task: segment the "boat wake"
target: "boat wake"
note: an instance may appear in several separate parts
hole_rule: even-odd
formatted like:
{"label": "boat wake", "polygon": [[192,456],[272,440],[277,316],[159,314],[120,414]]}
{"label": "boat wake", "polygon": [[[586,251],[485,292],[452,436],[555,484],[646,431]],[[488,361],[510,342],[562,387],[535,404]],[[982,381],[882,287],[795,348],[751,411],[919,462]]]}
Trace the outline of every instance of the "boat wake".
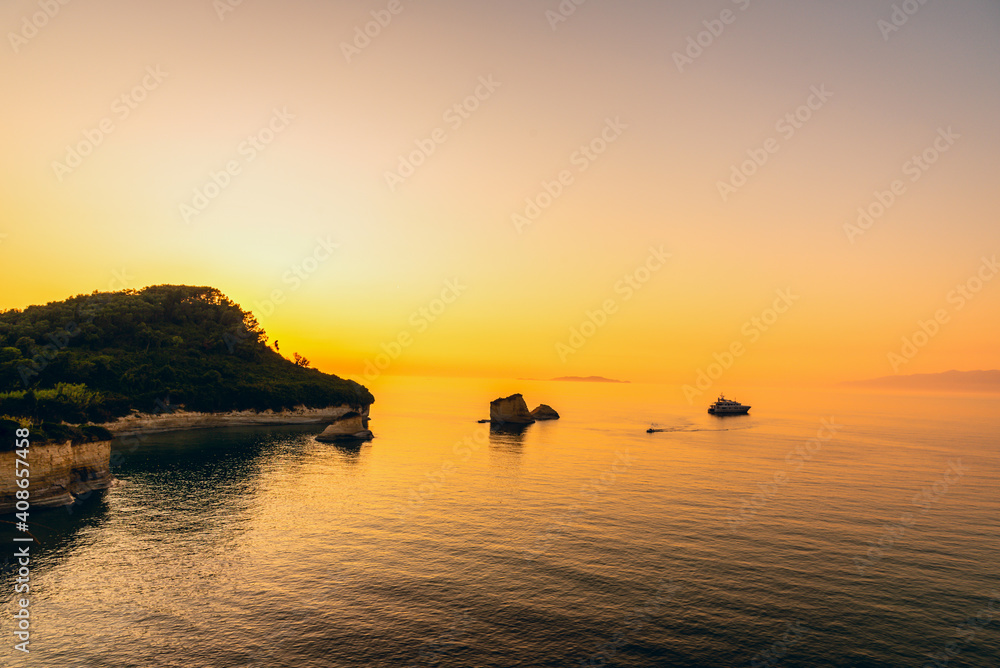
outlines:
{"label": "boat wake", "polygon": [[704,428],[685,425],[683,426],[659,427],[657,423],[653,423],[650,428],[647,429],[647,433],[659,433],[663,432],[674,433],[709,432],[727,431],[749,429],[750,425],[736,427],[714,428]]}

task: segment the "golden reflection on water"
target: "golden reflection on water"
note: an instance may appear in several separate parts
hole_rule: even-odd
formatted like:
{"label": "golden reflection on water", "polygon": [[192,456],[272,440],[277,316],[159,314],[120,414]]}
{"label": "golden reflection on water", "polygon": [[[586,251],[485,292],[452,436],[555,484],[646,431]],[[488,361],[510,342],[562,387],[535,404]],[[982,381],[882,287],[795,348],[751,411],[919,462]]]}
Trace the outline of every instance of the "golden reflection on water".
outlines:
{"label": "golden reflection on water", "polygon": [[[216,430],[151,436],[118,472],[123,484],[73,515],[51,513],[36,567],[37,641],[51,665],[83,665],[98,656],[104,665],[163,665],[155,657],[180,651],[196,636],[207,650],[189,660],[192,666],[408,665],[450,620],[468,615],[463,648],[442,665],[485,665],[485,646],[518,646],[526,657],[546,656],[568,666],[667,576],[687,585],[657,625],[637,635],[655,656],[680,642],[695,663],[699,647],[739,664],[747,639],[781,617],[825,629],[832,615],[850,636],[886,596],[920,603],[901,612],[913,646],[934,633],[935,619],[959,610],[998,574],[987,547],[998,531],[997,397],[889,396],[855,392],[734,387],[732,397],[753,406],[749,417],[715,418],[701,406],[678,401],[676,388],[650,385],[386,378],[375,389],[372,442],[346,448],[317,443],[312,427]],[[858,576],[853,562],[904,511],[922,487],[933,486],[953,459],[962,459],[970,470],[919,516],[912,530]],[[491,398],[522,391],[530,407],[549,403],[564,417],[511,432],[480,424]],[[845,643],[832,627],[810,641],[819,653]],[[831,418],[837,433],[803,450]],[[753,498],[757,502],[734,530],[732,519]],[[129,658],[116,664],[105,659],[125,647]],[[345,660],[329,663],[333,645]],[[928,602],[929,591],[952,592]],[[647,435],[652,423],[668,431]]]}

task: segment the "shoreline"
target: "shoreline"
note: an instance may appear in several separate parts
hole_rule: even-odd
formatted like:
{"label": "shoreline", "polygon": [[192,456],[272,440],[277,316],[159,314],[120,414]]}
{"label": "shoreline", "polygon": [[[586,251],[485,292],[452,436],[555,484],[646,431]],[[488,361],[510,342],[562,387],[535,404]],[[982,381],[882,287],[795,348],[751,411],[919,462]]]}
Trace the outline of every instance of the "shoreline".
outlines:
{"label": "shoreline", "polygon": [[[332,422],[357,408],[346,405],[321,408],[309,408],[301,407],[289,410],[275,411],[270,409],[263,411],[248,410],[217,413],[191,412],[181,409],[172,412],[156,413],[138,413],[118,419],[114,421],[97,425],[110,431],[115,437],[130,436],[188,430],[211,428],[243,426],[276,426],[321,424]],[[371,405],[365,405],[362,414],[367,418]]]}
{"label": "shoreline", "polygon": [[[31,444],[29,491],[30,507],[35,509],[50,508],[72,505],[79,499],[85,499],[94,491],[106,489],[117,483],[110,470],[111,441],[101,441],[73,444],[69,441],[40,444]],[[16,493],[22,489],[15,481],[26,479],[16,477],[16,453],[12,450],[0,453],[0,514],[13,513],[16,509]]]}
{"label": "shoreline", "polygon": [[[124,437],[133,439],[148,434],[212,428],[247,426],[319,425],[331,423],[348,413],[357,411],[359,407],[340,405],[321,408],[299,408],[279,411],[268,410],[259,412],[252,410],[208,413],[179,410],[155,414],[139,413],[98,425],[112,433],[113,440],[73,444],[70,440],[31,444],[32,472],[28,489],[32,507],[40,509],[73,505],[77,500],[89,497],[92,492],[109,488],[117,482],[111,473],[112,442]],[[17,498],[15,451],[0,452],[0,514],[14,513]],[[370,404],[361,408],[361,414],[367,420]]]}

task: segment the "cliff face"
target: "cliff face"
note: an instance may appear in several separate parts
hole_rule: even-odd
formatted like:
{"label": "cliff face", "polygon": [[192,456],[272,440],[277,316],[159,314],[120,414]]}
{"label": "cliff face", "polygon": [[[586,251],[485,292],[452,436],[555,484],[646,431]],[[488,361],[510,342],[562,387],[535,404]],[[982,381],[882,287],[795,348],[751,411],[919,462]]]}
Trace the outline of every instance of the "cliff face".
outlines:
{"label": "cliff face", "polygon": [[[84,495],[93,490],[107,489],[115,482],[109,471],[111,441],[103,441],[73,445],[68,442],[29,446],[28,460],[31,473],[28,500],[32,508],[54,507],[72,504],[77,496]],[[14,451],[0,452],[0,514],[15,511],[17,500],[15,494],[19,489],[15,472],[17,455]]]}
{"label": "cliff face", "polygon": [[[330,423],[357,409],[346,405],[312,409],[300,408],[282,411],[237,411],[225,413],[205,413],[180,410],[158,414],[135,414],[101,425],[117,436],[203,428],[263,425],[289,425]],[[369,405],[363,407],[362,416],[368,416]]]}
{"label": "cliff face", "polygon": [[[73,504],[76,497],[110,487],[115,481],[110,472],[111,441],[102,441],[73,445],[68,441],[64,443],[32,444],[29,449],[30,499],[31,508],[56,507]],[[159,414],[136,414],[102,425],[117,436],[202,428],[256,425],[284,425],[338,423],[341,431],[350,429],[352,434],[371,436],[365,429],[370,406],[354,407],[344,405],[315,409],[300,408],[282,411],[241,411],[225,413],[200,413],[181,410]],[[13,512],[16,508],[17,497],[16,451],[0,452],[0,513]]]}

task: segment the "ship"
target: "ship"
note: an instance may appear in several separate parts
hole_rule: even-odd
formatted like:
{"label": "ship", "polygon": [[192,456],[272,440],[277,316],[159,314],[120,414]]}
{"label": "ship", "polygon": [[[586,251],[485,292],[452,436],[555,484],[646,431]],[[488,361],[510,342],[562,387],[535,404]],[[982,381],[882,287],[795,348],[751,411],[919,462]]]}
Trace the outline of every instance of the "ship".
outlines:
{"label": "ship", "polygon": [[752,406],[742,404],[736,401],[725,399],[724,395],[720,394],[718,400],[708,408],[708,413],[721,416],[728,415],[746,415]]}

